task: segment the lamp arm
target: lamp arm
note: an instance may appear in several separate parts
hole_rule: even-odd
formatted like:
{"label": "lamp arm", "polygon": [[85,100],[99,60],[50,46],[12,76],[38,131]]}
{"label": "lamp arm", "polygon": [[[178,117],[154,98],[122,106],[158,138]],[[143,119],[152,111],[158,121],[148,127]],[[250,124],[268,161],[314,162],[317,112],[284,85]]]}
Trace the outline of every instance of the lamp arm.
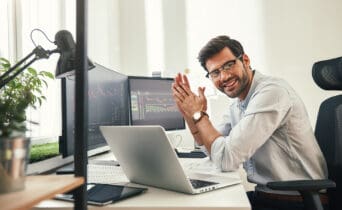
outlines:
{"label": "lamp arm", "polygon": [[13,66],[8,69],[4,74],[0,76],[1,84],[3,81],[4,80],[5,80],[7,76],[19,67],[19,66],[33,55],[34,55],[34,52],[33,51],[24,58],[17,63]]}
{"label": "lamp arm", "polygon": [[[51,54],[59,52],[59,50],[57,49],[51,51],[43,49],[41,46],[37,46],[32,52],[22,59],[20,61],[10,68],[4,74],[0,76],[0,89],[2,88],[9,82],[22,72],[34,62],[37,60],[44,58],[48,59]],[[21,65],[33,55],[35,55],[35,57],[22,67],[20,67]],[[16,72],[11,75],[9,75],[13,72]]]}
{"label": "lamp arm", "polygon": [[2,79],[1,77],[0,86],[0,90],[3,87],[9,82],[22,72],[30,65],[38,59],[35,57],[24,66],[19,68],[20,69],[12,68],[8,70],[10,71],[11,69],[11,72],[15,70],[16,70],[16,72],[10,76],[7,76],[9,77]]}

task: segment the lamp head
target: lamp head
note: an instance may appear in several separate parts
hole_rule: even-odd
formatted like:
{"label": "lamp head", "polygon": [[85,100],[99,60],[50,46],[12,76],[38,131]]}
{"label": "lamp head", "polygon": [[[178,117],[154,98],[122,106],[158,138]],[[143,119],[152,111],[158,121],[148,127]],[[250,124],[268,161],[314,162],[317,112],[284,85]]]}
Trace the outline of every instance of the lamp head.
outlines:
{"label": "lamp head", "polygon": [[[56,73],[55,74],[56,78],[61,78],[76,74],[75,73],[75,68],[76,70],[75,62],[75,58],[76,46],[73,38],[71,33],[69,31],[65,30],[60,30],[62,31],[57,32],[55,36],[55,43],[57,46],[60,53],[60,55],[59,59],[57,63]],[[88,59],[88,66],[89,70],[95,67],[93,63]]]}

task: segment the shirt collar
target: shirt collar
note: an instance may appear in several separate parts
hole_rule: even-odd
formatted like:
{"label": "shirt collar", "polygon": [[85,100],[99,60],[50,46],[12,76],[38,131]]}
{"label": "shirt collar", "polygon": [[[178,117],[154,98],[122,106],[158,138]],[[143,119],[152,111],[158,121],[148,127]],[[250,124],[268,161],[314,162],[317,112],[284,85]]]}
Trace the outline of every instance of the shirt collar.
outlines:
{"label": "shirt collar", "polygon": [[253,93],[255,92],[256,87],[260,80],[262,76],[262,74],[255,70],[253,70],[253,74],[254,74],[251,86],[245,99],[241,101],[241,100],[238,99],[238,107],[239,107],[244,110],[245,110]]}

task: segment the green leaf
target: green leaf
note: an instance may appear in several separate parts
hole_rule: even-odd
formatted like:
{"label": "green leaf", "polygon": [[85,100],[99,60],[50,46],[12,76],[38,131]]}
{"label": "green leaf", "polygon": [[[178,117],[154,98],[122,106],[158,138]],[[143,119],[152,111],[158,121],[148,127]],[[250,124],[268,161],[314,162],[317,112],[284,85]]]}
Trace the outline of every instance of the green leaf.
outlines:
{"label": "green leaf", "polygon": [[42,103],[42,99],[40,98],[38,98],[39,103],[40,107]]}
{"label": "green leaf", "polygon": [[8,63],[3,63],[1,64],[4,69],[8,69],[12,66]]}
{"label": "green leaf", "polygon": [[34,69],[30,67],[27,69],[29,73],[35,76],[37,76],[37,71]]}
{"label": "green leaf", "polygon": [[48,87],[48,83],[44,80],[42,80],[44,83],[46,87]]}
{"label": "green leaf", "polygon": [[10,64],[9,60],[6,59],[2,57],[0,59],[1,62],[6,64]]}
{"label": "green leaf", "polygon": [[51,79],[54,79],[54,75],[50,72],[45,71],[41,71],[40,73],[45,76]]}

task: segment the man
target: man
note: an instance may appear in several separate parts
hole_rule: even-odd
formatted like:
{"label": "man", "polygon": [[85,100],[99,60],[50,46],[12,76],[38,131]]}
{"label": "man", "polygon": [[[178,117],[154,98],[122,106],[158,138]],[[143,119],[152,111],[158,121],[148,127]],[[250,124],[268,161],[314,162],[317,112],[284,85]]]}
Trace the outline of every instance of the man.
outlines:
{"label": "man", "polygon": [[266,182],[275,181],[309,179],[325,179],[327,175],[326,163],[314,136],[304,104],[296,93],[284,80],[266,76],[257,71],[251,69],[249,57],[245,53],[241,44],[237,41],[226,36],[219,36],[209,41],[201,50],[198,57],[199,61],[216,88],[231,98],[236,98],[227,110],[227,112],[222,114],[223,120],[217,127],[213,126],[207,113],[207,101],[204,93],[205,89],[200,87],[197,95],[191,91],[189,81],[185,75],[178,74],[172,86],[173,96],[191,131],[198,145],[204,145],[214,163],[224,171],[237,170],[240,164],[244,166],[249,181],[257,184],[255,191],[248,193],[253,209],[284,209],[284,204],[289,209],[302,209],[302,203],[297,192],[273,191],[265,186]]}

